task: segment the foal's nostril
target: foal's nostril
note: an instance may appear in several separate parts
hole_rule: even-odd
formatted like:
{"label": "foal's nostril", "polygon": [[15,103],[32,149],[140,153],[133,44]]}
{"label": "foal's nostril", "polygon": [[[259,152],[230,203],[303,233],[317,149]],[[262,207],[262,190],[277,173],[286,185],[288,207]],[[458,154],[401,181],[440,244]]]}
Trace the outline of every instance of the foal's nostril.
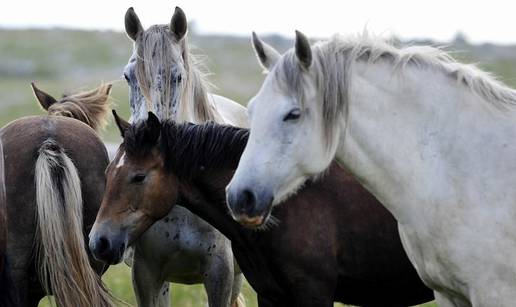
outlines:
{"label": "foal's nostril", "polygon": [[109,250],[110,245],[109,240],[105,237],[100,237],[95,247],[97,254],[102,254]]}

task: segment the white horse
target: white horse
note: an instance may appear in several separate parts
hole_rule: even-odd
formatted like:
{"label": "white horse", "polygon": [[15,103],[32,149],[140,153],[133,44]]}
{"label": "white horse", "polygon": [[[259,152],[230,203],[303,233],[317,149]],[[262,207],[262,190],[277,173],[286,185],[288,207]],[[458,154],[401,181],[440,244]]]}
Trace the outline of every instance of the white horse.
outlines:
{"label": "white horse", "polygon": [[[180,8],[176,8],[170,23],[166,25],[156,25],[144,30],[134,10],[130,7],[125,16],[126,33],[135,42],[133,54],[124,70],[124,76],[130,87],[130,102],[132,122],[145,119],[149,111],[153,111],[161,119],[169,119],[180,122],[185,121],[200,123],[212,120],[217,122],[246,127],[247,121],[246,109],[233,101],[207,92],[208,85],[196,59],[189,51],[186,37],[187,27],[186,16]],[[135,243],[129,261],[133,266],[132,277],[139,306],[169,306],[168,282],[191,283],[204,282],[210,306],[244,305],[242,297],[238,300],[243,277],[233,258],[230,241],[210,225],[183,207],[175,206],[167,217],[156,223]]]}
{"label": "white horse", "polygon": [[[277,205],[299,188],[306,179],[322,173],[334,158],[346,168],[390,210],[398,221],[402,240],[408,255],[424,282],[435,291],[436,299],[440,306],[515,306],[516,296],[516,92],[475,67],[458,63],[441,50],[429,47],[412,47],[399,49],[366,34],[350,38],[334,37],[311,47],[303,34],[296,32],[295,48],[282,56],[254,36],[254,46],[262,64],[270,71],[262,87],[249,106],[251,125],[250,138],[235,175],[227,189],[229,203],[236,208],[247,206],[255,209],[244,211],[259,214],[271,205]],[[252,219],[244,213],[234,212],[238,220]]]}

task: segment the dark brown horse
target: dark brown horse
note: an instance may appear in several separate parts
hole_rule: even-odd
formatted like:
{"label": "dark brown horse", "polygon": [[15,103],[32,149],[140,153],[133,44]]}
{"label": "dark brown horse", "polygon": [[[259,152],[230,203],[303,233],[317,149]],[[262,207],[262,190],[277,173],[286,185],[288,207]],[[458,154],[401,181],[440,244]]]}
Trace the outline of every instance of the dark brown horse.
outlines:
{"label": "dark brown horse", "polygon": [[111,85],[104,85],[94,90],[66,96],[57,100],[32,85],[37,99],[49,115],[26,117],[13,121],[0,130],[0,137],[3,147],[1,168],[0,193],[5,187],[5,198],[0,210],[3,251],[9,266],[0,269],[12,279],[11,288],[6,294],[5,305],[22,306],[37,306],[40,299],[47,294],[53,294],[58,306],[112,306],[111,298],[104,288],[99,276],[105,269],[103,264],[95,261],[88,256],[86,235],[94,222],[105,186],[104,170],[108,163],[107,151],[93,128],[100,128],[105,119]]}
{"label": "dark brown horse", "polygon": [[151,112],[145,122],[130,126],[114,114],[124,139],[118,154],[108,168],[106,193],[90,237],[90,247],[97,257],[108,259],[121,253],[126,245],[154,222],[166,214],[181,196],[180,203],[218,229],[231,240],[234,254],[243,273],[257,293],[260,306],[331,306],[336,301],[357,305],[376,306],[405,306],[430,301],[433,297],[432,292],[424,286],[404,253],[398,234],[396,221],[378,202],[353,179],[336,166],[331,167],[328,174],[321,181],[308,183],[305,188],[272,212],[274,224],[266,225],[268,231],[258,231],[244,228],[229,216],[225,202],[225,188],[237,165],[248,138],[248,130],[210,123],[205,125],[162,123]]}

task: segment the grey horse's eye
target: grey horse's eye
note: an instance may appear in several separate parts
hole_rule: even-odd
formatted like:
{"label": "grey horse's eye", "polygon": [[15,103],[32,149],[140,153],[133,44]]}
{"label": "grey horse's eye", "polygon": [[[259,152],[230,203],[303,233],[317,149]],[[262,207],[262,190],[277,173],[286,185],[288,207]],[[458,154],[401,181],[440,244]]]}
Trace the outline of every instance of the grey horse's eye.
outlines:
{"label": "grey horse's eye", "polygon": [[175,83],[180,83],[182,80],[182,75],[180,74],[178,74],[174,80]]}
{"label": "grey horse's eye", "polygon": [[125,74],[124,72],[124,77],[127,82],[129,83],[130,81],[129,77],[126,72]]}
{"label": "grey horse's eye", "polygon": [[283,121],[293,121],[299,119],[301,115],[301,110],[298,108],[294,108],[288,113],[284,116]]}

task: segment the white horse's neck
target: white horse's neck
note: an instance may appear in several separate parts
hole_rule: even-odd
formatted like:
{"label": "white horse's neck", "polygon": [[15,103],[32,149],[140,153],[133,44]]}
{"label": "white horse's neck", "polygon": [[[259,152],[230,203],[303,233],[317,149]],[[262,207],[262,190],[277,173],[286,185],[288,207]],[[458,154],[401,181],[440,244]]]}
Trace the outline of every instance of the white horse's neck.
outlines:
{"label": "white horse's neck", "polygon": [[500,205],[512,203],[516,197],[516,163],[508,165],[499,161],[510,161],[516,158],[516,112],[496,109],[492,103],[485,101],[464,84],[457,83],[452,77],[437,69],[409,66],[400,71],[394,71],[389,63],[372,63],[358,62],[353,70],[346,133],[342,134],[336,158],[354,173],[361,182],[379,198],[401,223],[420,223],[437,208],[456,208],[461,210],[496,203]]}
{"label": "white horse's neck", "polygon": [[245,108],[233,101],[224,97],[212,94],[208,92],[208,86],[202,76],[200,71],[198,71],[196,67],[192,67],[188,77],[189,81],[180,97],[180,103],[175,114],[175,121],[180,122],[185,122],[202,123],[208,121],[213,121],[220,124],[227,124],[242,127],[248,127],[247,113]]}
{"label": "white horse's neck", "polygon": [[[217,117],[218,113],[213,107],[212,102],[208,99],[209,95],[207,91],[207,86],[200,73],[194,65],[190,63],[190,70],[188,74],[185,86],[180,96],[179,104],[176,107],[175,116],[176,116],[175,120],[179,122],[187,121],[191,122],[200,123],[206,120],[212,120],[219,121]],[[205,118],[206,114],[208,118]]]}

